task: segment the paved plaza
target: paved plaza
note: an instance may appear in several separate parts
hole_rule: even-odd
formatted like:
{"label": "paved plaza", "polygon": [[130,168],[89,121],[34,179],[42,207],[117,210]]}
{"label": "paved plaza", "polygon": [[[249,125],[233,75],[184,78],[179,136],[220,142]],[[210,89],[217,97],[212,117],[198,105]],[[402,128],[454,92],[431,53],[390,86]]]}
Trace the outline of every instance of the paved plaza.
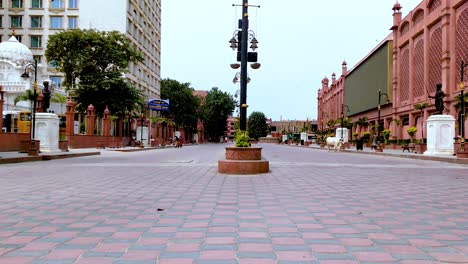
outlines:
{"label": "paved plaza", "polygon": [[433,161],[347,152],[330,152],[319,149],[263,144],[263,156],[270,161],[270,173],[250,176],[221,175],[217,173],[217,161],[223,158],[225,144],[201,145],[133,152],[123,152],[102,150],[101,155],[54,160],[0,165],[0,264],[7,264],[90,264],[155,264],[285,264],[320,263],[328,264],[379,263],[468,263],[468,165]]}

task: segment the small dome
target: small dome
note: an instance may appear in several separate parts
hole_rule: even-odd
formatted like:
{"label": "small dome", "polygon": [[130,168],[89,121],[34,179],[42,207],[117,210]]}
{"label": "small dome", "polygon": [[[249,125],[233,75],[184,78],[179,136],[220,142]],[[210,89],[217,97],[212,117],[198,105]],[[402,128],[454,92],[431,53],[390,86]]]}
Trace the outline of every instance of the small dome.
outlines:
{"label": "small dome", "polygon": [[18,41],[15,36],[13,36],[7,41],[1,42],[0,45],[0,59],[9,61],[22,64],[24,63],[28,63],[33,61],[33,57],[32,53],[29,48],[25,45],[19,42]]}
{"label": "small dome", "polygon": [[392,9],[392,10],[396,11],[400,11],[402,7],[401,6],[398,1],[394,4],[394,5]]}

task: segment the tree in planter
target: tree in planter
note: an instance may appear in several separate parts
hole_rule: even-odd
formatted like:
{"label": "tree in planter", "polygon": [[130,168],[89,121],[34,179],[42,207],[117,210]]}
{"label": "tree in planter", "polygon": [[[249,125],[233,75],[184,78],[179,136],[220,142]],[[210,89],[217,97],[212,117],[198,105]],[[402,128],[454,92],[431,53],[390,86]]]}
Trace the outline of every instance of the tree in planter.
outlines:
{"label": "tree in planter", "polygon": [[363,132],[361,138],[363,141],[363,143],[368,143],[370,139],[370,132]]}
{"label": "tree in planter", "polygon": [[384,136],[385,144],[388,144],[390,136],[391,136],[391,131],[388,129],[384,129],[382,132],[383,138]]}
{"label": "tree in planter", "polygon": [[413,142],[414,135],[417,133],[417,128],[415,127],[409,127],[407,130],[407,132],[411,139],[411,142]]}
{"label": "tree in planter", "polygon": [[[462,121],[461,120],[462,108],[461,110],[462,103],[461,96],[460,94],[454,97],[456,103],[454,105],[455,109],[458,114],[458,125],[457,123],[458,132],[461,136],[461,127],[460,125]],[[468,93],[464,93],[463,100],[464,101],[465,113],[467,113],[468,111]],[[466,120],[467,116],[466,114],[465,114],[463,122]]]}
{"label": "tree in planter", "polygon": [[252,112],[248,119],[248,128],[249,136],[257,140],[261,137],[266,137],[268,133],[268,125],[266,122],[266,116],[261,112]]}
{"label": "tree in planter", "polygon": [[[414,107],[415,109],[420,111],[420,117],[423,118],[424,110],[424,109],[428,107],[429,105],[426,101],[425,103],[419,104],[415,104]],[[421,125],[422,138],[421,141],[424,142],[424,120],[422,120],[421,123],[422,127]]]}
{"label": "tree in planter", "polygon": [[[400,126],[401,126],[401,122],[403,122],[399,119],[392,119],[391,122],[395,122],[395,123],[397,127]],[[399,143],[399,138],[396,136],[393,137],[394,138],[396,137],[397,143],[398,145]]]}
{"label": "tree in planter", "polygon": [[357,140],[358,139],[359,133],[357,132],[353,132],[352,135],[354,140]]}

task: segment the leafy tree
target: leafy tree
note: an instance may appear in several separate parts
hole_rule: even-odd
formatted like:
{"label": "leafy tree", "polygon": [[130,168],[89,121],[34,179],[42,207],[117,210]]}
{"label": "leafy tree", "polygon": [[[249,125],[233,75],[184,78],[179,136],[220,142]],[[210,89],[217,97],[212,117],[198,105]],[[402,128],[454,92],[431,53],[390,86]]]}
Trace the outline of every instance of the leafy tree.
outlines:
{"label": "leafy tree", "polygon": [[[424,109],[428,107],[429,105],[426,101],[425,103],[419,104],[415,104],[414,107],[415,109],[420,111],[420,118],[423,118],[423,113]],[[422,124],[421,129],[422,127],[421,133],[422,131],[422,140],[424,140],[424,126],[423,124],[424,120],[421,121]]]}
{"label": "leafy tree", "polygon": [[236,102],[233,97],[229,94],[220,90],[216,87],[213,87],[208,93],[206,97],[206,101],[202,108],[201,114],[201,118],[204,124],[205,131],[211,141],[218,142],[220,137],[224,135],[226,128],[227,122],[227,118],[231,115],[235,108]]}
{"label": "leafy tree", "polygon": [[261,112],[252,112],[248,119],[248,128],[249,136],[256,139],[257,141],[260,137],[264,137],[267,136],[268,132],[268,125],[266,122],[266,116]]}
{"label": "leafy tree", "polygon": [[196,131],[197,126],[197,122],[199,117],[200,98],[193,95],[194,89],[190,87],[190,83],[181,83],[175,80],[169,79],[162,79],[161,82],[161,98],[165,99],[169,99],[170,105],[169,107],[170,111],[168,112],[162,112],[162,115],[167,118],[172,119],[176,125],[191,130],[191,132]]}
{"label": "leafy tree", "polygon": [[93,30],[79,30],[75,29],[60,32],[49,37],[45,55],[48,61],[60,71],[64,73],[65,78],[63,84],[69,89],[74,87],[75,80],[79,80],[76,90],[77,111],[85,111],[89,104],[93,104],[97,114],[101,116],[106,106],[115,114],[131,112],[136,106],[144,103],[141,92],[125,80],[122,74],[128,71],[129,62],[141,62],[143,58],[140,51],[133,47],[129,39],[124,35],[116,31],[104,32]]}
{"label": "leafy tree", "polygon": [[[25,92],[19,95],[14,98],[14,105],[21,101],[29,101],[32,108],[32,106],[34,99],[34,91],[32,90],[26,90]],[[36,93],[36,101],[38,97],[38,93]]]}

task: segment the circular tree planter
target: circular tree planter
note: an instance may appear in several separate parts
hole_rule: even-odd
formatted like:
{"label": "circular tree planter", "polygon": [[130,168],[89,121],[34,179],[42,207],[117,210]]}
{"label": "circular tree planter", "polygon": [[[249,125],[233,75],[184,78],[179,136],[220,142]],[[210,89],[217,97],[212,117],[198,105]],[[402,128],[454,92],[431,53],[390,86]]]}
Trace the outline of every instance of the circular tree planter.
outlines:
{"label": "circular tree planter", "polygon": [[269,173],[269,161],[261,158],[261,153],[262,147],[248,147],[244,148],[238,147],[226,147],[226,159],[218,161],[218,173],[235,174],[252,174]]}

